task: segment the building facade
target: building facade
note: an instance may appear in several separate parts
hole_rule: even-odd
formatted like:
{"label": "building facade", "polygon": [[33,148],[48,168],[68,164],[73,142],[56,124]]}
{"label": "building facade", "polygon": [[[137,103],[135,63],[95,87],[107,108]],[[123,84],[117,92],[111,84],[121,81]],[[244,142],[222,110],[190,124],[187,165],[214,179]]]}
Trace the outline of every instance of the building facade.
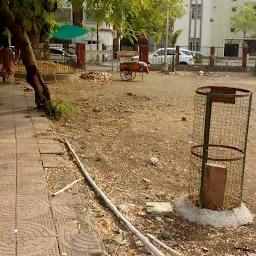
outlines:
{"label": "building facade", "polygon": [[[208,55],[209,51],[209,47],[212,46],[219,48],[219,55],[223,54],[225,56],[237,56],[241,55],[241,49],[243,41],[243,33],[241,32],[235,33],[235,30],[230,23],[230,19],[235,13],[239,11],[240,7],[246,4],[249,0],[184,0],[184,6],[186,13],[182,18],[175,21],[174,26],[174,30],[179,29],[184,29],[178,40],[177,45],[189,47],[191,50],[195,50],[203,52]],[[255,40],[251,35],[247,34],[245,40],[249,47],[249,53],[256,52],[256,47]],[[252,1],[256,3],[256,0]]]}

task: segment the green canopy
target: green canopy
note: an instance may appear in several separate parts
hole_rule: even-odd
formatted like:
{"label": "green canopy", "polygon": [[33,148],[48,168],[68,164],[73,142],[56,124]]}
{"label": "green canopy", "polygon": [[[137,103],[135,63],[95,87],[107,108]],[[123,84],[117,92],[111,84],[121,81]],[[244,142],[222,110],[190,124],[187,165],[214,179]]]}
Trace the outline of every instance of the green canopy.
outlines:
{"label": "green canopy", "polygon": [[84,29],[83,27],[66,24],[58,28],[58,29],[54,31],[53,36],[54,39],[65,40],[70,40],[74,42],[78,41],[76,39],[76,38],[87,34],[92,28]]}

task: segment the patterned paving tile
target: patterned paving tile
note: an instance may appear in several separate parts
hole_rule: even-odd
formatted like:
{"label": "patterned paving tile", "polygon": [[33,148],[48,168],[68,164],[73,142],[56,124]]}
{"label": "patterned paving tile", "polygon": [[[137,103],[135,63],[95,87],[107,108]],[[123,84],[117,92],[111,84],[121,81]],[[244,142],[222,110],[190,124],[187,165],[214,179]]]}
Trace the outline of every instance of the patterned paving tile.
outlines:
{"label": "patterned paving tile", "polygon": [[16,198],[15,194],[11,195],[7,194],[2,194],[0,198],[0,221],[14,220],[15,216],[16,206]]}
{"label": "patterned paving tile", "polygon": [[[62,226],[58,233],[59,240],[60,244],[60,249],[61,253],[67,251],[67,248],[71,250],[74,254],[75,255],[103,255],[101,247],[98,239],[95,234],[94,230],[86,230],[86,232],[79,230],[76,224],[72,222],[71,222],[66,225]],[[79,252],[83,253],[85,254],[79,254]],[[87,254],[84,253],[86,252]]]}
{"label": "patterned paving tile", "polygon": [[17,233],[17,256],[38,256],[42,255],[47,256],[54,255],[59,256],[58,242],[56,237],[56,233],[50,228],[44,225],[40,224],[36,222],[26,221],[20,221],[17,225],[18,232]]}
{"label": "patterned paving tile", "polygon": [[0,218],[0,255],[3,256],[12,256],[16,255],[16,242],[15,227],[15,223],[14,219],[11,221],[6,222],[2,222]]}
{"label": "patterned paving tile", "polygon": [[[30,219],[32,218],[41,216],[45,214],[48,214],[49,210],[49,204],[47,201],[43,200],[38,197],[35,197],[27,195],[17,195],[16,208],[16,214],[18,219]],[[49,218],[51,216],[50,214]]]}
{"label": "patterned paving tile", "polygon": [[5,104],[0,106],[0,173],[1,177],[0,182],[0,256],[99,256],[103,255],[100,240],[93,229],[89,229],[84,232],[78,229],[76,217],[76,208],[80,205],[80,198],[69,193],[63,193],[55,197],[51,196],[46,187],[43,168],[48,167],[68,167],[71,163],[58,155],[66,151],[54,138],[51,122],[46,118],[44,113],[34,109],[27,110],[28,105],[35,106],[33,102],[33,93],[25,93],[22,86],[18,85],[9,85],[4,88],[0,88],[0,93],[4,93],[3,100]]}

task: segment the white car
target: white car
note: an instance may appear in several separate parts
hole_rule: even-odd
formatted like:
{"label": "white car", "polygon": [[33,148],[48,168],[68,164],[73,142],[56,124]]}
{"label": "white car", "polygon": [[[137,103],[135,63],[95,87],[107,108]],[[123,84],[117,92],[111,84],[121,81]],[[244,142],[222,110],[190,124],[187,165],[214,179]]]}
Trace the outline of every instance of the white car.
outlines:
{"label": "white car", "polygon": [[65,50],[64,48],[58,47],[50,47],[50,53],[52,61],[59,63],[75,63],[77,62],[77,58],[76,54],[73,53]]}
{"label": "white car", "polygon": [[[149,53],[148,60],[150,64],[160,64],[164,63],[165,48],[160,48],[158,49],[152,53]],[[181,48],[180,47],[179,58],[179,64],[192,65],[194,65],[193,57],[188,50]],[[172,63],[173,54],[175,59],[176,59],[176,48],[167,48],[167,61],[168,63]],[[133,58],[132,56],[132,61],[139,61],[139,56],[134,56]]]}

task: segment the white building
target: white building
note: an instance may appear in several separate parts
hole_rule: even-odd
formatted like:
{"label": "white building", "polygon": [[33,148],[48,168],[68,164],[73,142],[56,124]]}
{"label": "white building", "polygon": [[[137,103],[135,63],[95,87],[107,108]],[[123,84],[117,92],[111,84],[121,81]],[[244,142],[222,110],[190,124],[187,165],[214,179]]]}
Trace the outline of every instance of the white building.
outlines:
{"label": "white building", "polygon": [[[230,23],[230,19],[235,13],[239,11],[239,8],[245,4],[249,0],[184,0],[184,7],[187,13],[181,18],[174,22],[174,30],[179,29],[184,29],[178,40],[177,45],[189,47],[192,50],[198,50],[208,54],[211,46],[215,46],[223,54],[229,56],[236,56],[241,55],[241,51],[243,36],[242,32],[235,33],[235,30]],[[249,35],[248,34],[245,41],[249,47],[249,52],[256,52],[255,44],[256,40]],[[256,0],[252,1],[256,3]]]}

